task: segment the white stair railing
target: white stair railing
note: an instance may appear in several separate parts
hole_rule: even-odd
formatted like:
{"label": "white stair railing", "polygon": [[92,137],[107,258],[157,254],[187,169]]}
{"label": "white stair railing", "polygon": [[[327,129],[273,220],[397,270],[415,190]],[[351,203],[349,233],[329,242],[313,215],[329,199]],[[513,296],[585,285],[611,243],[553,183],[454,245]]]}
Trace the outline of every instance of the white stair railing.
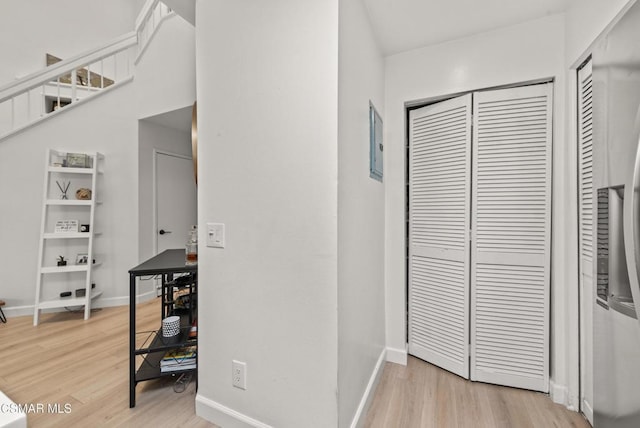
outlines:
{"label": "white stair railing", "polygon": [[175,13],[159,0],[147,0],[136,20],[135,31],[124,35],[100,47],[54,64],[0,88],[0,140],[48,118],[56,116],[63,108],[68,109],[105,90],[117,87],[133,79],[134,68],[162,22]]}
{"label": "white stair railing", "polygon": [[175,13],[167,6],[159,0],[147,0],[144,5],[136,20],[136,31],[138,39],[138,50],[135,63],[137,63],[162,22],[168,17]]}
{"label": "white stair railing", "polygon": [[137,34],[133,32],[120,37],[101,47],[54,64],[0,88],[0,139],[19,131],[39,121],[57,114],[63,106],[67,108],[111,87],[115,87],[131,79],[133,74],[133,49],[137,44]]}

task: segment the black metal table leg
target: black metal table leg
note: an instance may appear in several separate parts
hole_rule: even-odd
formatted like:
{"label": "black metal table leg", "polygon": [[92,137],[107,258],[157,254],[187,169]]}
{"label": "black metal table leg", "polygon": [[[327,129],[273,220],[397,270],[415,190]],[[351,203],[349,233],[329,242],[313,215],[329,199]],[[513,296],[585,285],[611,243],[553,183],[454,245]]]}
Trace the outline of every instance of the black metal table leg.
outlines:
{"label": "black metal table leg", "polygon": [[136,385],[135,376],[135,319],[136,297],[136,276],[130,273],[130,365],[130,408],[135,407],[135,389]]}

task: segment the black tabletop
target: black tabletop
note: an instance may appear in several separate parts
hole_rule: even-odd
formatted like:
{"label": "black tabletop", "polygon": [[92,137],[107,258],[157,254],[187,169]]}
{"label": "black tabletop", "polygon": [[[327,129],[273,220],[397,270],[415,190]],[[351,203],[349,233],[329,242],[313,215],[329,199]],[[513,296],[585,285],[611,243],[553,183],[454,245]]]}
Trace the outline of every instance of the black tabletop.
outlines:
{"label": "black tabletop", "polygon": [[197,271],[197,265],[186,265],[185,250],[183,249],[168,249],[137,266],[129,270],[129,274],[134,275],[147,275],[167,273],[178,272],[193,272]]}

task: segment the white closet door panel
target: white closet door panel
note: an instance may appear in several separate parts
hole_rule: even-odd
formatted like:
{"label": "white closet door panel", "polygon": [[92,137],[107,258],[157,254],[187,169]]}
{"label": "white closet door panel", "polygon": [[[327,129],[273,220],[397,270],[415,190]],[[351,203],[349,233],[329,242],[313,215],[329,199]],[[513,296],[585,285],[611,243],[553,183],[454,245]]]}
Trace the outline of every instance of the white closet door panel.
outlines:
{"label": "white closet door panel", "polygon": [[551,168],[551,110],[552,84],[525,87],[476,93],[474,97],[473,176],[473,242],[471,252],[471,378],[475,380],[548,392],[549,352],[549,284]]}
{"label": "white closet door panel", "polygon": [[594,244],[594,235],[593,152],[593,97],[592,64],[590,60],[578,71],[578,135],[579,213],[580,283],[580,323],[580,360],[581,394],[580,401],[583,412],[593,425],[593,412],[587,409],[593,409],[593,301],[596,294],[594,288],[594,266],[593,262]]}
{"label": "white closet door panel", "polygon": [[[579,75],[579,115],[578,120],[579,128],[578,132],[579,158],[579,175],[580,179],[579,186],[580,212],[580,248],[582,261],[592,264],[593,256],[593,174],[592,103],[592,78],[591,61],[581,69]],[[591,276],[592,271],[584,269],[585,273]]]}
{"label": "white closet door panel", "polygon": [[469,331],[469,255],[470,193],[471,106],[471,94],[412,111],[410,118],[409,270],[409,353],[466,378],[469,374],[468,355]]}

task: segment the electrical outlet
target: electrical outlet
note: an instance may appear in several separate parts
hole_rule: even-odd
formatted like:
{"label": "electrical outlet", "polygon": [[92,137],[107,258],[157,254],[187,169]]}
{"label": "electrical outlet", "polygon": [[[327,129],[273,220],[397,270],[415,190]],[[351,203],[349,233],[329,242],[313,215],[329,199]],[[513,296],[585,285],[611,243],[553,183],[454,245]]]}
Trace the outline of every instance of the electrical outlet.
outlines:
{"label": "electrical outlet", "polygon": [[246,363],[234,360],[232,360],[232,385],[237,388],[241,389],[246,390]]}

